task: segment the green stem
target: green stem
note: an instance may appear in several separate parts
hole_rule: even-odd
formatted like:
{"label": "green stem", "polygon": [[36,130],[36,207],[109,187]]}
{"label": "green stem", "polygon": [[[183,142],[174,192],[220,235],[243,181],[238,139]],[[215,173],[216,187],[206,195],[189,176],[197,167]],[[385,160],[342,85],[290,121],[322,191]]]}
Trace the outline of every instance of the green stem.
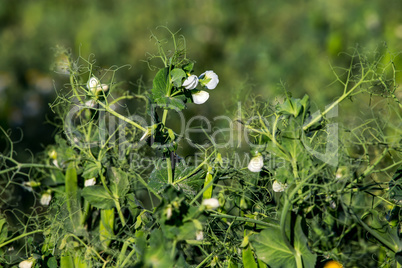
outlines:
{"label": "green stem", "polygon": [[126,225],[126,220],[125,222],[124,215],[122,213],[118,198],[114,198],[115,205],[118,212],[119,217],[122,223],[123,227]]}
{"label": "green stem", "polygon": [[204,264],[213,256],[214,252],[213,252],[210,254],[197,266],[195,267],[198,268],[203,267]]}
{"label": "green stem", "polygon": [[121,266],[115,266],[119,268],[121,267],[125,267],[125,266],[127,263],[129,261],[136,251],[135,248],[128,254],[128,255],[125,259]]}
{"label": "green stem", "polygon": [[[368,73],[362,76],[362,77],[348,92],[344,92],[344,94],[337,100],[328,107],[324,112],[320,114],[312,120],[306,125],[303,128],[304,132],[306,130],[316,123],[330,111],[341,102],[351,94],[355,90],[362,84],[365,82],[364,80]],[[347,85],[346,83],[345,88]]]}
{"label": "green stem", "polygon": [[121,211],[121,208],[119,202],[118,196],[116,197],[110,190],[107,186],[107,184],[102,172],[101,165],[100,161],[96,161],[99,172],[99,175],[101,179],[102,184],[104,188],[113,199],[115,204],[115,206],[118,212],[119,217],[122,223],[123,227],[126,225],[126,222],[123,215]]}
{"label": "green stem", "polygon": [[355,214],[352,210],[351,213],[351,214],[359,224],[363,226],[364,228],[365,229],[379,241],[395,253],[398,251],[398,247],[397,245],[392,243],[385,239],[377,232],[371,228],[360,219]]}
{"label": "green stem", "polygon": [[169,184],[173,184],[173,178],[172,169],[172,165],[169,153],[166,158],[167,164],[168,180],[168,182]]}
{"label": "green stem", "polygon": [[147,129],[143,127],[135,122],[120,114],[116,112],[108,106],[107,106],[101,102],[98,102],[98,104],[102,106],[105,110],[113,115],[126,122],[141,130],[145,132],[146,130]]}
{"label": "green stem", "polygon": [[264,226],[269,227],[277,227],[279,226],[275,224],[262,221],[244,217],[234,216],[220,213],[216,212],[215,214],[211,214],[210,216],[220,218],[224,218],[233,219],[236,221],[248,222],[253,223]]}
{"label": "green stem", "polygon": [[101,260],[106,264],[109,261],[107,261],[101,257],[97,251],[92,247],[90,247],[83,241],[78,237],[75,235],[71,233],[70,234],[66,234],[66,237],[69,237],[70,236],[76,239],[77,240],[88,249],[89,249]]}
{"label": "green stem", "polygon": [[199,165],[192,171],[188,174],[182,178],[179,179],[174,182],[173,184],[176,184],[181,182],[185,180],[194,174],[200,169],[201,169],[204,164],[208,162],[207,161],[215,154],[213,153],[209,156]]}
{"label": "green stem", "polygon": [[117,262],[115,267],[125,267],[122,265],[119,264],[126,259],[125,256],[127,249],[130,243],[133,243],[135,240],[133,238],[129,238],[129,239],[125,241],[120,252]]}
{"label": "green stem", "polygon": [[30,235],[41,232],[44,232],[44,230],[36,230],[34,231],[22,234],[5,242],[1,244],[0,243],[0,248],[2,248],[4,246],[17,240]]}
{"label": "green stem", "polygon": [[286,219],[291,203],[290,203],[288,198],[286,196],[285,198],[285,202],[283,207],[281,216],[280,221],[280,227],[282,238],[289,250],[296,256],[296,252],[294,248],[291,244],[288,237],[287,238],[286,229]]}
{"label": "green stem", "polygon": [[302,255],[300,253],[296,252],[295,257],[297,268],[303,268]]}

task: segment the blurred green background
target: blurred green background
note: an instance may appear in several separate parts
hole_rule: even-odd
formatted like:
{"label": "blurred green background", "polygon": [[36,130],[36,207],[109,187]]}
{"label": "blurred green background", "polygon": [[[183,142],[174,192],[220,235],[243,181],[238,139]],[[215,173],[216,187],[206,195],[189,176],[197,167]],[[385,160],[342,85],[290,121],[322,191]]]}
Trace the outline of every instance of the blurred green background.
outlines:
{"label": "blurred green background", "polygon": [[[76,57],[80,54],[85,58],[94,52],[98,65],[105,66],[132,64],[132,69],[126,68],[118,72],[118,79],[134,83],[141,76],[149,87],[154,74],[141,60],[146,59],[146,52],[155,52],[154,40],[150,40],[151,31],[163,36],[167,33],[155,28],[161,25],[167,26],[173,31],[181,30],[186,39],[189,57],[197,61],[195,71],[198,75],[207,70],[213,70],[219,75],[220,84],[211,94],[209,101],[202,106],[190,105],[189,113],[201,113],[212,117],[236,109],[236,100],[243,100],[251,95],[260,95],[269,102],[284,91],[279,83],[284,83],[293,96],[301,97],[307,92],[320,109],[341,94],[340,87],[327,87],[334,80],[329,63],[342,66],[346,65],[345,57],[339,57],[338,53],[354,48],[357,44],[370,50],[383,49],[384,42],[392,52],[402,51],[402,1],[350,0],[270,1],[245,1],[211,0],[182,1],[150,0],[146,1],[74,0],[69,1],[37,0],[13,1],[1,0],[0,7],[0,124],[3,128],[12,130],[14,139],[18,140],[22,134],[17,129],[22,128],[24,139],[15,146],[21,157],[30,155],[23,149],[28,148],[35,152],[52,142],[51,134],[54,130],[52,125],[44,122],[46,117],[53,118],[48,105],[56,96],[55,89],[62,87],[66,79],[51,71],[56,46],[61,45],[70,49]],[[398,58],[397,67],[402,68],[402,60]],[[136,89],[127,82],[127,89]]]}

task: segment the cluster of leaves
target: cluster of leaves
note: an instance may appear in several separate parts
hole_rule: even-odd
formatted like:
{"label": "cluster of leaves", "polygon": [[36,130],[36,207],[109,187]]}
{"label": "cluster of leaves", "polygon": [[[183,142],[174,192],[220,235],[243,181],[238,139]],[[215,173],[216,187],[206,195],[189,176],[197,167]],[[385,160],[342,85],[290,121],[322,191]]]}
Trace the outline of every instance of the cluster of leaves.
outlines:
{"label": "cluster of leaves", "polygon": [[[166,123],[170,110],[183,110],[193,96],[182,84],[194,69],[194,62],[186,58],[185,47],[179,47],[172,32],[174,48],[170,53],[166,53],[158,39],[159,55],[149,57],[161,59],[164,66],[156,73],[151,92],[121,92],[119,83],[114,82],[114,73],[119,69],[98,70],[93,61],[73,60],[69,54],[65,54],[69,80],[66,92],[60,90],[58,98],[52,105],[61,122],[55,145],[48,147],[35,163],[19,163],[13,159],[11,140],[11,153],[2,154],[1,175],[11,185],[18,185],[30,190],[40,199],[44,209],[24,217],[17,217],[20,223],[19,228],[12,227],[10,213],[3,213],[0,219],[0,258],[9,266],[16,265],[25,259],[38,267],[240,267],[320,267],[329,259],[337,260],[347,267],[391,267],[401,265],[402,243],[400,231],[400,218],[402,146],[400,137],[401,105],[396,95],[396,69],[392,61],[386,66],[380,65],[382,57],[368,58],[355,51],[349,67],[344,69],[333,68],[336,80],[344,86],[344,93],[323,112],[313,113],[309,97],[293,98],[287,92],[283,100],[269,104],[253,99],[237,120],[243,124],[253,142],[250,149],[253,155],[263,156],[263,168],[257,172],[236,165],[236,149],[232,148],[228,161],[214,145],[199,147],[204,156],[200,164],[189,163],[177,155],[177,135]],[[346,99],[364,98],[369,95],[372,116],[357,124],[338,126],[336,113],[338,105]],[[144,100],[142,108],[134,115],[128,114],[126,102]],[[85,82],[97,75],[104,84],[95,90]],[[139,161],[134,165],[133,157],[151,160],[151,166]],[[150,124],[142,125],[138,115],[148,117]],[[18,176],[26,177],[29,181],[18,183]],[[283,186],[280,192],[272,185],[276,183]],[[42,197],[51,194],[51,203]]]}

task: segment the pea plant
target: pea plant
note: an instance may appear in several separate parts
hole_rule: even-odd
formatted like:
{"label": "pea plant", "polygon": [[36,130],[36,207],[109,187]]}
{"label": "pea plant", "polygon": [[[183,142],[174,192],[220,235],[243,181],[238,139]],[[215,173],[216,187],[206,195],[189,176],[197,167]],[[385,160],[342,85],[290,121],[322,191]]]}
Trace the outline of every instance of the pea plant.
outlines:
{"label": "pea plant", "polygon": [[[180,148],[186,145],[187,135],[177,130],[177,118],[184,118],[188,106],[205,104],[213,90],[228,90],[219,86],[218,70],[198,70],[195,62],[187,57],[184,38],[170,32],[169,39],[159,39],[153,35],[157,49],[157,54],[148,54],[147,62],[154,75],[150,91],[141,80],[126,91],[116,75],[122,67],[100,68],[93,57],[74,59],[69,51],[62,49],[58,51],[55,71],[69,78],[66,86],[56,90],[57,98],[50,106],[57,117],[53,123],[58,127],[54,143],[26,164],[16,160],[9,132],[1,128],[3,137],[9,146],[1,155],[0,267],[117,267],[270,267],[274,268],[353,267],[402,267],[402,247],[400,210],[402,197],[402,141],[401,137],[402,107],[397,83],[399,72],[395,63],[398,54],[384,53],[363,53],[359,48],[344,56],[350,60],[347,67],[330,67],[341,90],[338,98],[322,111],[314,111],[309,96],[294,98],[287,90],[282,96],[270,102],[259,97],[249,98],[230,120],[239,128],[250,153],[244,154],[241,148],[230,146],[222,148],[202,125],[199,129],[210,142],[201,145],[191,142],[194,157],[180,156]],[[340,114],[340,103],[351,102],[366,103],[366,112],[354,117]],[[27,210],[16,206],[18,191],[32,195],[34,200]]]}

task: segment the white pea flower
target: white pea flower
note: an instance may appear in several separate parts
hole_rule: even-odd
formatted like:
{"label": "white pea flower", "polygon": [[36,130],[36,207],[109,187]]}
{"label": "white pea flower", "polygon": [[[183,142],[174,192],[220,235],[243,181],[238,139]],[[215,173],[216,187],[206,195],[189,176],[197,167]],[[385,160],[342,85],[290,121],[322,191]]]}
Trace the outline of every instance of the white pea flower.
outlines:
{"label": "white pea flower", "polygon": [[261,154],[257,154],[259,155],[253,157],[250,161],[248,165],[248,169],[252,172],[259,172],[261,171],[264,164],[263,160],[263,156]]}
{"label": "white pea flower", "polygon": [[281,183],[276,180],[275,180],[272,186],[273,187],[273,191],[276,192],[282,192],[286,190],[287,186],[286,182],[285,184]]}
{"label": "white pea flower", "polygon": [[85,180],[84,186],[87,187],[92,186],[96,184],[96,178],[93,178]]}
{"label": "white pea flower", "polygon": [[96,101],[94,100],[90,100],[86,102],[85,101],[85,106],[88,107],[92,108],[95,107],[96,103]]}
{"label": "white pea flower", "polygon": [[48,206],[49,205],[52,198],[51,194],[48,192],[44,192],[46,193],[43,193],[40,200],[40,204],[44,206]]}
{"label": "white pea flower", "polygon": [[189,90],[194,89],[198,84],[199,79],[198,78],[196,75],[191,75],[183,82],[182,86]]}
{"label": "white pea flower", "polygon": [[193,102],[196,104],[202,104],[206,102],[209,98],[209,93],[205,91],[199,91],[195,93],[192,93]]}
{"label": "white pea flower", "polygon": [[93,77],[90,78],[87,83],[87,88],[93,92],[94,94],[98,93],[102,91],[106,92],[108,89],[109,88],[108,85],[104,84],[101,84],[99,79],[93,76]]}
{"label": "white pea flower", "polygon": [[207,71],[200,75],[200,79],[202,79],[201,83],[210,90],[215,88],[219,82],[219,80],[218,75],[214,72],[210,70],[211,71]]}
{"label": "white pea flower", "polygon": [[199,241],[204,239],[203,232],[200,230],[196,232],[196,240],[198,240]]}
{"label": "white pea flower", "polygon": [[205,199],[202,201],[202,205],[203,205],[208,209],[215,209],[219,207],[220,206],[219,203],[218,199],[214,198],[209,198],[211,199]]}
{"label": "white pea flower", "polygon": [[35,261],[33,258],[29,258],[31,259],[25,260],[19,263],[19,268],[31,268],[33,265]]}

